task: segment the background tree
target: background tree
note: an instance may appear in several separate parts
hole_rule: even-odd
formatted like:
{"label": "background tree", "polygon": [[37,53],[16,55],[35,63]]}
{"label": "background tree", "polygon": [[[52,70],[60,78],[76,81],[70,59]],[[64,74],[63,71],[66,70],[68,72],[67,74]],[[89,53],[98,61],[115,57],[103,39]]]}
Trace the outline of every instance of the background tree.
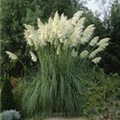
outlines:
{"label": "background tree", "polygon": [[[46,22],[49,16],[54,14],[55,11],[58,11],[60,15],[61,14],[63,13],[69,17],[71,17],[76,10],[78,9],[75,4],[74,5],[75,1],[67,0],[16,0],[1,0],[1,44],[2,48],[1,49],[1,54],[2,56],[0,60],[1,60],[2,69],[2,73],[3,75],[6,70],[10,75],[11,76],[20,76],[27,73],[26,72],[20,62],[15,61],[10,63],[10,61],[6,55],[5,56],[5,51],[7,50],[12,52],[19,56],[22,55],[20,58],[27,67],[30,68],[31,65],[32,67],[34,63],[32,61],[28,63],[28,60],[30,60],[29,54],[29,50],[30,48],[26,45],[23,33],[24,29],[24,24],[30,24],[35,26],[36,24],[36,20],[39,16],[40,17],[42,21]],[[77,1],[76,3],[79,4],[79,2]],[[81,7],[82,5],[82,3],[80,3]],[[34,71],[36,68],[35,66]]]}
{"label": "background tree", "polygon": [[90,12],[90,10],[88,15],[87,13],[88,19],[88,23],[91,22],[93,22],[95,24],[96,30],[95,32],[97,36],[99,34],[100,37],[109,37],[111,39],[109,45],[104,53],[103,55],[102,53],[103,58],[99,66],[103,68],[104,69],[106,73],[120,73],[120,4],[119,0],[96,0],[97,4],[98,3],[101,10],[102,11],[97,11],[102,13],[99,13],[102,15],[98,16],[95,13],[93,16],[93,12]]}
{"label": "background tree", "polygon": [[1,97],[1,111],[7,110],[16,109],[15,106],[15,102],[13,98],[12,87],[11,83],[10,82],[9,77],[7,77],[5,76],[2,81]]}
{"label": "background tree", "polygon": [[110,15],[105,17],[104,22],[105,29],[106,29],[104,33],[105,36],[109,36],[111,38],[110,43],[110,44],[106,50],[104,55],[103,56],[103,60],[101,64],[101,65],[105,70],[108,73],[112,72],[114,73],[118,72],[116,73],[120,73],[120,2],[117,0],[115,0],[112,4],[111,6]]}

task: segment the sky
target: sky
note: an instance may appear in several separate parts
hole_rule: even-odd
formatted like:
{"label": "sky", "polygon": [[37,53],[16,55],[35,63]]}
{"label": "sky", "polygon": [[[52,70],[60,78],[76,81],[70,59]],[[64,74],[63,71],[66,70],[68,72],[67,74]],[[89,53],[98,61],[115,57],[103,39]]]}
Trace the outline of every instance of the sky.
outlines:
{"label": "sky", "polygon": [[[103,0],[99,0],[99,2],[94,2],[97,0],[87,0],[87,3],[88,4],[84,5],[93,11],[99,10],[97,11],[102,10],[103,6],[103,4],[101,7],[100,2],[103,1]],[[105,1],[104,7],[108,7],[108,6],[111,2],[112,4],[114,0],[104,0]],[[119,1],[120,1],[120,0],[119,0]]]}
{"label": "sky", "polygon": [[99,6],[98,3],[95,2],[95,0],[90,0],[85,6],[92,10],[93,12],[97,10],[99,10]]}
{"label": "sky", "polygon": [[99,3],[95,2],[95,0],[91,0],[88,2],[87,3],[85,6],[92,10],[95,16],[96,14],[100,16],[99,17],[102,21],[103,19],[103,15],[104,17],[103,12],[103,10],[101,10],[100,5]]}
{"label": "sky", "polygon": [[109,9],[108,8],[110,7],[108,7],[109,3],[113,1],[114,0],[105,0],[106,4],[105,2],[104,7],[102,4],[101,6],[99,2],[94,2],[97,0],[89,0],[85,6],[92,10],[94,14],[95,13],[100,14],[99,18],[100,16],[101,20],[103,18],[105,9],[107,10],[105,11],[109,11]]}

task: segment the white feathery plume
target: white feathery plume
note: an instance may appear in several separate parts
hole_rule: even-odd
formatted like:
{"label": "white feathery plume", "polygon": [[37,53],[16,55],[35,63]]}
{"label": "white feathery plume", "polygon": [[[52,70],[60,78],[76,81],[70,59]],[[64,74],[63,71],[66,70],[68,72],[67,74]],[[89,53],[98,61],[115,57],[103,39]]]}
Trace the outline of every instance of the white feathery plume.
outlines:
{"label": "white feathery plume", "polygon": [[57,34],[57,30],[59,29],[58,26],[60,19],[58,13],[58,11],[56,11],[56,12],[53,19],[53,26],[55,27],[52,28],[54,33]]}
{"label": "white feathery plume", "polygon": [[54,20],[53,18],[54,22],[58,22],[60,18],[59,17],[58,11],[56,11],[54,16]]}
{"label": "white feathery plume", "polygon": [[[53,24],[54,22],[52,18],[50,17],[48,21],[48,24],[46,24],[46,28],[44,28],[48,31],[46,33],[48,34],[46,34],[47,36],[46,39],[47,37],[46,41],[52,44],[54,39],[55,39],[56,35],[56,32],[55,34],[54,29],[50,29],[54,26]],[[43,37],[43,39],[44,39],[44,38]]]}
{"label": "white feathery plume", "polygon": [[89,56],[90,59],[95,57],[97,54],[98,52],[99,51],[95,50],[91,52]]}
{"label": "white feathery plume", "polygon": [[97,53],[98,53],[104,50],[102,47],[99,47],[96,49]]}
{"label": "white feathery plume", "polygon": [[41,22],[40,18],[38,18],[37,21],[38,28],[41,29],[43,25],[44,26],[45,25]]}
{"label": "white feathery plume", "polygon": [[82,58],[82,59],[87,57],[89,53],[87,50],[83,50],[80,54],[80,58]]}
{"label": "white feathery plume", "polygon": [[109,44],[110,43],[104,43],[104,44],[99,47],[101,47],[105,49]]}
{"label": "white feathery plume", "polygon": [[[59,54],[59,44],[63,43],[63,48],[61,49],[67,49],[68,47],[75,46],[89,42],[89,45],[94,47],[95,45],[99,46],[96,50],[92,51],[92,52],[89,56],[89,58],[94,58],[97,54],[98,53],[104,50],[108,44],[109,39],[107,38],[105,38],[98,42],[99,37],[95,37],[90,41],[91,38],[93,34],[95,28],[93,24],[88,26],[83,32],[85,19],[84,17],[80,19],[81,16],[83,12],[82,11],[78,11],[78,12],[74,14],[73,18],[68,20],[66,16],[65,17],[63,13],[60,17],[57,11],[52,19],[51,16],[48,21],[49,22],[45,24],[44,25],[38,17],[38,28],[36,31],[33,26],[27,25],[25,25],[25,32],[24,32],[27,43],[31,46],[34,46],[36,50],[37,49],[40,47],[43,47],[47,45],[47,43],[53,44],[55,49],[56,49],[56,54]],[[90,51],[84,50],[80,53],[80,57],[83,58],[87,56],[88,56],[89,52]],[[72,56],[76,56],[78,55],[77,51],[74,50],[71,52]]]}
{"label": "white feathery plume", "polygon": [[34,36],[34,33],[35,31],[33,26],[27,25],[25,23],[25,29],[26,27],[24,34],[28,44],[31,46],[35,45],[33,44],[34,38],[31,36]]}
{"label": "white feathery plume", "polygon": [[105,43],[109,43],[107,42],[111,39],[109,38],[104,38],[98,42],[97,45],[100,46],[104,45]]}
{"label": "white feathery plume", "polygon": [[77,11],[79,12],[75,13],[71,20],[72,25],[75,25],[78,20],[79,20],[83,13],[83,11]]}
{"label": "white feathery plume", "polygon": [[[45,26],[38,17],[38,30],[35,30],[34,27],[33,27],[29,25],[25,25],[26,29],[24,34],[28,44],[31,46],[33,46],[34,45],[37,50],[38,48],[39,47],[45,46],[47,42],[51,43],[52,45],[54,42],[56,46],[58,45],[56,43],[60,43],[59,42],[55,42],[55,41],[59,39],[61,43],[63,43],[65,42],[66,45],[66,37],[68,41],[68,44],[70,44],[70,40],[69,39],[72,33],[74,32],[75,36],[75,40],[79,38],[80,32],[82,31],[84,18],[83,18],[80,20],[79,20],[81,15],[82,15],[83,12],[82,11],[78,11],[74,16],[73,18],[77,20],[76,22],[79,21],[79,22],[74,24],[76,24],[76,27],[71,24],[71,21],[73,20],[67,20],[67,17],[62,14],[59,18],[58,12],[56,12],[53,19],[51,18],[50,17],[47,24],[46,22]],[[80,25],[80,26],[78,29],[78,25]]]}
{"label": "white feathery plume", "polygon": [[33,52],[29,52],[31,56],[31,58],[35,63],[37,60],[37,58]]}
{"label": "white feathery plume", "polygon": [[104,43],[104,44],[98,47],[95,51],[98,53],[105,50],[105,48],[110,44],[108,43]]}
{"label": "white feathery plume", "polygon": [[82,34],[84,26],[85,18],[84,17],[80,19],[76,24],[74,28],[74,32],[72,34],[70,40],[71,38],[71,46],[76,46],[78,43]]}
{"label": "white feathery plume", "polygon": [[[72,27],[71,28],[72,24],[70,27],[70,24],[66,17],[64,17],[64,14],[62,14],[59,21],[57,33],[58,38],[62,39],[60,38],[65,39],[67,35],[68,37],[69,35],[70,31],[71,33]],[[63,44],[63,39],[62,42]]]}
{"label": "white feathery plume", "polygon": [[48,20],[48,24],[50,24],[50,26],[53,22],[53,19],[50,17]]}
{"label": "white feathery plume", "polygon": [[96,64],[100,62],[101,58],[102,57],[97,57],[93,59],[92,62]]}
{"label": "white feathery plume", "polygon": [[89,58],[93,58],[100,52],[105,50],[105,49],[109,44],[110,43],[105,43],[100,46],[89,55]]}
{"label": "white feathery plume", "polygon": [[90,42],[89,45],[91,46],[95,46],[97,43],[99,39],[99,37],[98,36],[94,37]]}
{"label": "white feathery plume", "polygon": [[71,44],[70,42],[71,46],[76,46],[76,41],[78,40],[79,36],[79,32],[76,28],[73,33],[73,35],[72,33],[70,40],[71,38]]}
{"label": "white feathery plume", "polygon": [[91,25],[89,25],[83,32],[83,34],[81,40],[81,44],[85,44],[85,43],[89,42],[89,41],[91,38],[93,34],[95,28],[93,24]]}
{"label": "white feathery plume", "polygon": [[13,60],[18,59],[17,55],[16,55],[9,51],[5,51],[5,52],[9,57],[9,58]]}
{"label": "white feathery plume", "polygon": [[92,52],[91,53],[89,56],[89,58],[94,58],[99,52],[104,51],[106,47],[107,47],[109,43],[105,43],[104,45],[100,46],[95,50]]}
{"label": "white feathery plume", "polygon": [[78,56],[78,52],[77,51],[76,52],[74,48],[71,53],[72,58],[73,57],[77,57]]}
{"label": "white feathery plume", "polygon": [[109,44],[110,43],[105,43],[101,45],[100,44],[99,48],[103,49],[102,52]]}

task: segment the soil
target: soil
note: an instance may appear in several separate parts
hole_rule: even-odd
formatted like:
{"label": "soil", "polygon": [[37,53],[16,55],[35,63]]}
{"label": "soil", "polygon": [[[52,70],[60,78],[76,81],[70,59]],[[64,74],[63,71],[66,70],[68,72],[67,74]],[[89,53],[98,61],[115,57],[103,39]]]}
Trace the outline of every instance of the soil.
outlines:
{"label": "soil", "polygon": [[69,118],[65,119],[67,118],[49,118],[47,119],[43,119],[46,120],[86,120],[82,118],[73,118],[67,119]]}

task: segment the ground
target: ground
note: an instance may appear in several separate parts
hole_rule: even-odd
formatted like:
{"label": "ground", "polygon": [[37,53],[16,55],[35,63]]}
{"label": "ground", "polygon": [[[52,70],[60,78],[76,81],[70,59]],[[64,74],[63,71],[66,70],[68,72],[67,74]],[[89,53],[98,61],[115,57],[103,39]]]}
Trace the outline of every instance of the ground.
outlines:
{"label": "ground", "polygon": [[[57,118],[48,118],[43,120],[86,120],[82,118],[59,118],[55,117]],[[32,120],[34,119],[29,119]],[[39,120],[38,118],[37,120]]]}
{"label": "ground", "polygon": [[82,118],[72,118],[68,119],[64,118],[49,118],[44,120],[85,120]]}

